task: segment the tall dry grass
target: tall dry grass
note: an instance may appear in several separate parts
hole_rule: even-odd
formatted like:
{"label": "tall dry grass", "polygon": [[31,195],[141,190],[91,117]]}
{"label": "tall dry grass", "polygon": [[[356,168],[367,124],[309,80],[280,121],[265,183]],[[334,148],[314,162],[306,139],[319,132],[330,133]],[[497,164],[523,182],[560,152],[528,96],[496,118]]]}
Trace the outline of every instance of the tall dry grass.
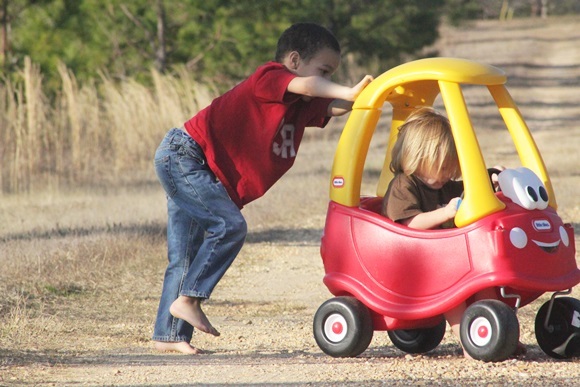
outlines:
{"label": "tall dry grass", "polygon": [[0,193],[19,193],[52,190],[79,184],[96,185],[113,181],[121,175],[132,176],[150,170],[153,153],[164,132],[173,126],[179,126],[193,114],[208,104],[214,94],[211,88],[193,81],[187,71],[178,69],[172,74],[164,75],[151,70],[152,87],[147,87],[131,79],[118,82],[105,76],[80,84],[71,71],[61,64],[58,69],[62,86],[53,98],[49,98],[43,87],[42,72],[28,57],[16,81],[3,80],[0,86],[0,161],[2,168],[0,175]]}

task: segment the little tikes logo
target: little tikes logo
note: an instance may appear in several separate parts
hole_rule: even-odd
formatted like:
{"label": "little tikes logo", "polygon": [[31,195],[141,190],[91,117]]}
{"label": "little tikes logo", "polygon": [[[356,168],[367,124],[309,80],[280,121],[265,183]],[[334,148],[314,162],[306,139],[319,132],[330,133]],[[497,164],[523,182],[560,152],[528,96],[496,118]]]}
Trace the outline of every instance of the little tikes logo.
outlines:
{"label": "little tikes logo", "polygon": [[538,219],[533,221],[533,226],[536,231],[550,231],[551,229],[551,225],[549,221],[544,219]]}
{"label": "little tikes logo", "polygon": [[344,186],[345,182],[343,177],[341,176],[336,176],[333,178],[332,185],[335,188],[341,188]]}

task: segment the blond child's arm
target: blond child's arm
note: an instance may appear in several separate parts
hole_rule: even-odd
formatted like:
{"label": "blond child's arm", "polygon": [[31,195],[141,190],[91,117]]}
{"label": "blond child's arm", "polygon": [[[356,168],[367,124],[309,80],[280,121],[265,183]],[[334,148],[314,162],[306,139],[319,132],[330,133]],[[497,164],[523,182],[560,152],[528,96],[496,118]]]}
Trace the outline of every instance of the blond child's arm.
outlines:
{"label": "blond child's arm", "polygon": [[428,230],[426,229],[433,229],[438,227],[445,222],[454,218],[456,214],[458,205],[460,198],[457,197],[452,199],[445,207],[442,207],[432,211],[421,213],[412,217],[402,220],[401,224],[405,225],[411,228]]}
{"label": "blond child's arm", "polygon": [[335,100],[329,105],[329,116],[335,116],[344,114],[352,109],[352,103],[360,93],[373,79],[372,75],[367,75],[358,83],[353,87],[344,86],[333,82],[321,76],[295,77],[288,85],[287,90],[293,93],[303,95],[309,97],[334,98]]}

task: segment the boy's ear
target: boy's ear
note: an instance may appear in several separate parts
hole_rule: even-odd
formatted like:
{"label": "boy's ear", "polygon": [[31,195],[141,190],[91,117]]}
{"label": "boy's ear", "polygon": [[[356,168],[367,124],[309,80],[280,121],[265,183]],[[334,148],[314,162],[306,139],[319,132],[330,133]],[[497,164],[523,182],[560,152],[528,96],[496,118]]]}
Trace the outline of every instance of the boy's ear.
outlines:
{"label": "boy's ear", "polygon": [[301,59],[300,56],[300,55],[297,51],[293,51],[288,54],[288,58],[290,66],[290,67],[292,70],[296,70],[297,69]]}

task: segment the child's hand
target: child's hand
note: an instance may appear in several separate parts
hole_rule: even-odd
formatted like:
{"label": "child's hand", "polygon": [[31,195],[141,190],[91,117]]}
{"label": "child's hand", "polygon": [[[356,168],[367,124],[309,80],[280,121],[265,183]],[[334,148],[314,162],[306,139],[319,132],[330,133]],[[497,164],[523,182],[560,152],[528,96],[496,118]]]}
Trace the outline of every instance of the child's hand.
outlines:
{"label": "child's hand", "polygon": [[353,96],[352,101],[354,101],[366,86],[371,83],[374,79],[374,77],[370,75],[365,75],[365,77],[356,85],[352,88],[353,92]]}
{"label": "child's hand", "polygon": [[[492,173],[491,175],[491,179],[494,190],[496,191],[500,188],[499,187],[498,173]],[[495,166],[490,169],[494,170],[503,171],[506,169],[504,166],[495,165],[497,166]]]}
{"label": "child's hand", "polygon": [[[358,84],[351,88],[350,87],[337,85],[341,91],[339,95],[338,91],[334,96],[335,100],[329,105],[328,112],[328,116],[340,116],[352,110],[353,103],[358,96],[367,85],[372,82],[374,78],[370,75],[366,75]],[[325,81],[332,85],[333,83],[329,81]],[[330,98],[330,94],[325,96]]]}
{"label": "child's hand", "polygon": [[445,212],[448,217],[448,219],[453,219],[455,216],[459,207],[460,201],[461,203],[461,198],[457,197],[452,199],[451,199],[449,203],[443,208],[445,208]]}

